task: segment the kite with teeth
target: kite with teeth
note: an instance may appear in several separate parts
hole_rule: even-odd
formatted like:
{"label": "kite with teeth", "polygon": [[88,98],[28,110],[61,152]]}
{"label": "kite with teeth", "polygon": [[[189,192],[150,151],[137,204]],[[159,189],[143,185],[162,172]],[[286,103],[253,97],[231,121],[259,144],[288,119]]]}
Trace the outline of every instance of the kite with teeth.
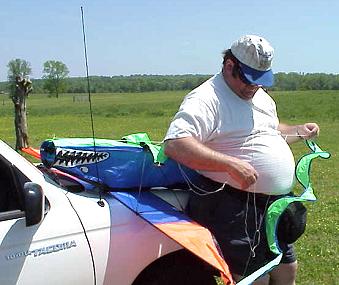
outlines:
{"label": "kite with teeth", "polygon": [[161,187],[165,187],[185,184],[183,176],[181,172],[184,170],[186,175],[193,177],[197,174],[193,170],[180,166],[174,161],[163,156],[160,146],[152,144],[148,138],[144,137],[140,140],[134,140],[135,137],[126,136],[124,141],[102,139],[82,138],[59,138],[49,139],[43,142],[40,149],[41,160],[45,166],[55,168],[80,178],[103,184],[114,189],[121,189]]}
{"label": "kite with teeth", "polygon": [[109,153],[107,152],[81,151],[71,149],[67,149],[57,148],[56,151],[56,160],[54,165],[68,167],[73,167],[81,165],[90,164],[97,162],[100,162],[109,158]]}

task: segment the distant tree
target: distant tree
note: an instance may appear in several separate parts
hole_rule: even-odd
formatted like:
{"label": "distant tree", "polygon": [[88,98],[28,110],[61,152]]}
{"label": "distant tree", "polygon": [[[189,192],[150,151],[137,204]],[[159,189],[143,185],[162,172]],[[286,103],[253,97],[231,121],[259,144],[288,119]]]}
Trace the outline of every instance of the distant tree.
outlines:
{"label": "distant tree", "polygon": [[14,125],[15,123],[16,137],[16,150],[28,147],[29,144],[28,139],[27,114],[26,111],[26,99],[28,95],[32,90],[32,83],[28,77],[31,73],[30,63],[24,60],[20,59],[14,59],[9,62],[7,66],[8,68],[8,79],[10,86],[10,95],[12,100],[14,104],[15,116]]}
{"label": "distant tree", "polygon": [[46,89],[50,94],[55,95],[57,99],[60,93],[64,92],[66,88],[66,83],[65,79],[66,79],[69,73],[67,66],[63,63],[59,61],[49,60],[44,63],[43,71],[44,75],[43,74],[42,78],[45,79],[44,84],[44,89]]}

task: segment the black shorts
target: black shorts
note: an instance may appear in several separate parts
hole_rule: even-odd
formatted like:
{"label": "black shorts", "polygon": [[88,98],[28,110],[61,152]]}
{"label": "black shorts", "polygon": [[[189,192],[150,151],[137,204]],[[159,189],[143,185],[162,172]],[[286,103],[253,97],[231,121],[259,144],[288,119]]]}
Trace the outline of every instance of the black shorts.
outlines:
{"label": "black shorts", "polygon": [[[208,228],[217,240],[225,259],[232,273],[244,276],[248,275],[255,271],[276,257],[269,249],[266,237],[265,226],[265,214],[270,202],[271,202],[283,196],[270,196],[257,193],[255,194],[235,189],[227,185],[224,189],[216,193],[202,196],[192,193],[188,205],[188,215],[199,223]],[[283,252],[282,263],[291,263],[296,261],[296,255],[292,244],[288,244],[278,243]],[[197,185],[201,188],[212,191],[221,187],[221,184],[206,178],[202,178]]]}

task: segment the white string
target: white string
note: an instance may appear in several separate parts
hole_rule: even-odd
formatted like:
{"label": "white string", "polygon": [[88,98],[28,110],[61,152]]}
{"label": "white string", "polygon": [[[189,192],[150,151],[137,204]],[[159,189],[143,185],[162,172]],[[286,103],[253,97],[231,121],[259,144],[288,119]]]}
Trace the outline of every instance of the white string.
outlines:
{"label": "white string", "polygon": [[[248,215],[249,197],[249,191],[247,194],[247,198],[245,208],[245,232],[246,236],[250,249],[250,250],[246,263],[244,270],[242,275],[244,276],[246,273],[251,257],[255,257],[255,250],[256,246],[253,250],[250,237],[248,231],[248,223],[247,225]],[[246,144],[247,141],[249,137],[246,137],[244,144]],[[241,152],[243,154],[244,149],[242,147]],[[252,160],[253,158],[253,151],[252,153]],[[256,209],[256,205],[254,204],[255,209]],[[253,146],[253,141],[252,143],[252,148]],[[255,192],[255,189],[254,190]]]}
{"label": "white string", "polygon": [[[251,258],[255,258],[256,255],[255,250],[260,243],[261,236],[260,231],[269,202],[270,198],[270,195],[268,195],[265,206],[264,210],[263,215],[260,219],[258,224],[257,210],[256,205],[255,193],[256,193],[255,188],[253,188],[253,199],[254,211],[255,227],[255,231],[253,237],[253,241],[251,244],[251,240],[248,231],[248,226],[247,222],[248,216],[248,212],[249,198],[250,192],[248,192],[247,197],[245,212],[245,229],[246,237],[247,237],[250,248],[250,254],[246,264],[245,269],[243,275],[246,273],[249,262]],[[302,135],[296,134],[295,135],[289,134],[284,135],[280,134],[285,140],[286,142],[288,137],[306,137],[306,135]],[[256,242],[256,235],[258,235],[258,240],[256,244],[255,240]],[[252,161],[254,155],[252,151]],[[249,188],[249,189],[254,186],[252,184]],[[253,141],[252,143],[252,150],[253,148]],[[245,144],[246,142],[248,138],[246,138]]]}
{"label": "white string", "polygon": [[139,188],[137,202],[135,209],[135,212],[138,213],[139,204],[139,200],[141,195],[142,189],[143,180],[144,174],[145,166],[147,151],[144,150],[144,154],[142,166],[141,173]]}
{"label": "white string", "polygon": [[[217,193],[218,192],[224,189],[224,187],[227,183],[226,182],[222,184],[222,186],[215,190],[211,191],[207,191],[194,184],[189,177],[184,171],[179,163],[177,163],[179,169],[182,175],[190,190],[194,193],[200,196],[204,196]],[[197,192],[196,190],[202,191],[200,192],[202,193]]]}
{"label": "white string", "polygon": [[[267,208],[270,197],[270,195],[267,195],[267,198],[262,216],[258,220],[258,215],[256,203],[256,188],[252,185],[247,189],[250,190],[252,189],[254,191],[248,191],[247,196],[247,198],[245,208],[245,231],[248,242],[250,248],[250,252],[244,269],[243,276],[246,272],[251,258],[255,258],[256,254],[255,249],[259,246],[261,239],[261,235],[260,231],[264,218]],[[247,224],[248,217],[249,199],[250,193],[253,193],[253,200],[254,214],[255,230],[252,239],[252,243],[250,236],[248,232],[248,222]],[[251,155],[251,159],[253,162],[254,158],[254,153],[252,150]],[[245,145],[249,138],[250,137],[247,137],[244,143]],[[253,149],[254,142],[252,141],[251,149],[252,148]],[[243,154],[243,150],[242,148],[242,152]]]}
{"label": "white string", "polygon": [[[159,146],[165,142],[163,141],[158,141],[151,140],[147,141],[155,145],[159,145]],[[115,140],[115,141],[124,143],[131,142],[127,139],[117,139],[119,140]],[[137,142],[136,144],[138,144]]]}
{"label": "white string", "polygon": [[286,142],[287,140],[287,138],[290,137],[297,137],[304,140],[305,139],[308,137],[307,135],[295,134],[294,135],[290,134],[281,134],[281,135],[285,140]]}
{"label": "white string", "polygon": [[299,134],[300,135],[296,134],[292,135],[293,134],[281,134],[281,136],[288,137],[307,137],[307,135],[303,135]]}
{"label": "white string", "polygon": [[[255,250],[259,244],[260,242],[260,235],[259,233],[257,245],[256,242],[256,235],[258,231],[257,216],[257,212],[255,195],[256,189],[251,185],[248,190],[252,189],[253,187],[253,198],[254,214],[255,226],[255,230],[252,240],[253,238],[253,243],[251,243],[251,239],[248,232],[248,226],[247,221],[248,217],[248,213],[249,199],[250,191],[248,191],[247,196],[246,204],[245,217],[245,231],[248,241],[252,256],[253,257],[255,257]],[[254,153],[252,150],[251,155],[251,159],[253,162],[254,158]],[[247,137],[244,143],[245,145],[249,138],[250,137]],[[254,144],[253,140],[252,143],[251,148],[253,149]],[[261,224],[261,221],[258,223]],[[242,148],[242,152],[243,154],[243,150]]]}

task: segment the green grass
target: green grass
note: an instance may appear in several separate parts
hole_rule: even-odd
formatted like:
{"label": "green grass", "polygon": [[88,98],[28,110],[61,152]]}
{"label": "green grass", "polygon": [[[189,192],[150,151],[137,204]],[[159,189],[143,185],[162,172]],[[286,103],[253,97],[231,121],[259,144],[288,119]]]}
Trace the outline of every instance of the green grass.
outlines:
{"label": "green grass", "polygon": [[[117,139],[124,135],[135,132],[145,131],[148,132],[153,140],[162,140],[169,122],[178,107],[185,92],[163,92],[161,93],[149,93],[133,94],[129,93],[115,94],[92,94],[92,102],[95,132],[96,137],[114,138]],[[30,145],[38,145],[46,138],[55,136],[62,137],[70,136],[77,137],[92,137],[89,104],[86,95],[75,95],[76,99],[73,103],[73,95],[66,94],[60,96],[59,99],[53,98],[48,98],[44,95],[34,95],[30,96],[27,103]],[[13,126],[13,105],[10,100],[6,98],[4,102],[0,101],[1,132],[0,136],[13,145],[15,142],[15,134]]]}
{"label": "green grass", "polygon": [[[318,198],[318,202],[307,204],[309,212],[306,232],[296,244],[299,263],[298,284],[306,285],[333,284],[339,284],[338,247],[339,242],[338,233],[338,170],[339,160],[338,156],[339,148],[339,95],[334,91],[305,91],[301,92],[275,92],[271,94],[276,102],[281,122],[300,124],[306,122],[317,122],[321,128],[321,135],[317,141],[323,149],[331,152],[332,156],[329,160],[318,159],[313,163],[312,174],[313,187]],[[124,135],[136,132],[147,132],[153,140],[160,141],[164,136],[169,123],[186,92],[151,92],[153,93],[121,94],[92,94],[92,101],[95,132],[95,136],[114,139],[119,139]],[[38,147],[44,139],[54,137],[92,137],[88,99],[86,95],[78,94],[74,95],[66,94],[61,95],[59,99],[49,98],[45,95],[32,94],[28,99],[28,114],[30,145]],[[0,101],[0,138],[14,147],[15,141],[15,134],[13,126],[13,104],[9,99],[3,97]],[[299,143],[291,147],[297,159],[308,150],[303,144]]]}

